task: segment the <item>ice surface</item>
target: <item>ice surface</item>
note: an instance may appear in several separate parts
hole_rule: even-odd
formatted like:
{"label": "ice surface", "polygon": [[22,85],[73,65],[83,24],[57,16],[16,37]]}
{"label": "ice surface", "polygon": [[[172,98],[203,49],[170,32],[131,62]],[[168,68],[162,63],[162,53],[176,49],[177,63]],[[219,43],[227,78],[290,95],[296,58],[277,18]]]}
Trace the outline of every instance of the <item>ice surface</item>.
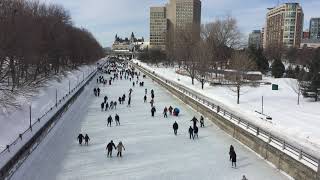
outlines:
{"label": "ice surface", "polygon": [[[245,174],[248,179],[269,179],[275,180],[288,178],[255,154],[218,128],[212,123],[206,120],[206,128],[199,128],[199,139],[193,140],[189,139],[187,131],[191,124],[190,120],[194,115],[199,116],[196,112],[171,95],[165,90],[149,79],[145,79],[145,87],[133,87],[132,104],[129,108],[125,105],[118,105],[116,110],[102,112],[99,108],[105,94],[109,97],[109,101],[116,100],[124,93],[128,95],[128,91],[132,84],[129,80],[116,81],[111,87],[100,86],[103,95],[98,98],[94,97],[92,90],[96,85],[95,81],[90,83],[80,97],[64,115],[55,128],[26,161],[14,175],[11,179],[18,180],[39,180],[68,179],[103,180],[107,179],[118,180],[136,179],[149,180],[168,180],[172,179],[179,180],[193,179],[210,180],[214,179],[221,180],[239,180]],[[122,158],[117,158],[114,150],[112,159],[106,157],[105,146],[111,139],[117,144],[121,140],[126,148]],[[148,93],[154,88],[155,94],[156,117],[151,118],[150,103],[143,103],[144,89],[148,87]],[[170,105],[181,108],[181,116],[173,117],[169,115],[168,119],[163,118],[162,112],[164,107]],[[230,144],[234,144],[238,159],[237,169],[232,168],[228,153]],[[91,140],[89,146],[79,146],[76,138],[79,132],[89,134]],[[121,126],[115,126],[114,121],[112,127],[106,127],[106,120],[109,115],[115,116],[116,112],[120,116]],[[178,136],[173,135],[172,125],[175,120],[179,125]]]}

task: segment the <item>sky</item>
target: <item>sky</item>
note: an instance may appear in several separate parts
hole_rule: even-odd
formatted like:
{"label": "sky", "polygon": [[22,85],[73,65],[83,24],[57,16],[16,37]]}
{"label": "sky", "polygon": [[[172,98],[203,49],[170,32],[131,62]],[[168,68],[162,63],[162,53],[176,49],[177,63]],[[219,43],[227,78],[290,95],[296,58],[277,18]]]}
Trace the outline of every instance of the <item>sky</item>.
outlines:
{"label": "sky", "polygon": [[[129,37],[133,31],[136,37],[144,37],[148,42],[149,36],[149,10],[150,6],[162,6],[170,0],[40,0],[40,2],[44,2],[50,4],[57,4],[61,5],[70,12],[73,21],[76,26],[88,29],[97,39],[103,47],[110,47],[114,40],[116,34],[121,37]],[[221,18],[228,15],[234,17],[238,20],[238,25],[245,38],[253,29],[261,29],[264,25],[267,8],[276,6],[278,4],[278,0],[202,0],[202,23],[206,23],[214,21],[217,18]],[[298,2],[302,5],[304,12],[304,24],[306,30],[309,26],[308,24],[311,17],[320,17],[320,0],[279,0],[280,3],[289,2]]]}

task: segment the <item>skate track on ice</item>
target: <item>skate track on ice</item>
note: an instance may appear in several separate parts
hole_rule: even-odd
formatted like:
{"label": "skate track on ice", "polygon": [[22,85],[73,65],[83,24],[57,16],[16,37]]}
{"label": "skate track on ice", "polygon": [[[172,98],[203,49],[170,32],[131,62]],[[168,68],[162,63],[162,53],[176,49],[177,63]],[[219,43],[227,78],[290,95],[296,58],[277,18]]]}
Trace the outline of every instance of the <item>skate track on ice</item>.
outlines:
{"label": "skate track on ice", "polygon": [[[13,176],[12,179],[17,180],[101,180],[177,180],[240,180],[244,174],[250,180],[284,180],[289,179],[261,158],[229,136],[209,121],[205,120],[206,128],[199,128],[199,139],[190,140],[188,136],[188,127],[193,124],[189,121],[195,114],[198,119],[200,115],[167,92],[167,91],[147,78],[145,82],[145,87],[138,87],[137,85],[133,88],[131,108],[126,107],[127,102],[123,105],[117,104],[117,110],[101,112],[100,105],[105,94],[109,98],[108,102],[117,100],[124,92],[128,98],[128,91],[133,85],[129,80],[116,80],[111,87],[100,85],[101,93],[99,98],[94,97],[93,88],[97,86],[95,78],[65,114],[56,126]],[[112,158],[107,158],[105,147],[111,139],[116,145],[121,140],[126,148],[122,158],[117,158],[114,150]],[[143,104],[144,89],[148,89],[148,103],[150,100],[150,90],[154,88],[155,94],[156,118],[151,118],[150,103]],[[164,106],[180,107],[181,115],[177,118],[169,115],[169,119],[164,119],[162,113]],[[91,140],[88,146],[79,146],[76,138],[79,132],[90,135]],[[235,148],[237,155],[237,169],[232,168],[228,153],[231,143]],[[121,126],[116,126],[114,121],[112,127],[106,127],[107,116],[112,115],[113,119],[116,112],[120,117]],[[178,136],[174,136],[172,128],[173,121],[177,121],[179,125]]]}

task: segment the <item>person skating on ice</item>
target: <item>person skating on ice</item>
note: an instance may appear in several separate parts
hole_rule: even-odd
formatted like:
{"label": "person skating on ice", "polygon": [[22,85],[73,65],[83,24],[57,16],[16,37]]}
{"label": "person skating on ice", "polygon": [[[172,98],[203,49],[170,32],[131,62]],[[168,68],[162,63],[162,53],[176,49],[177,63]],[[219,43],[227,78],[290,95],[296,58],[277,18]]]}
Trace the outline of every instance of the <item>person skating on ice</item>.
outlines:
{"label": "person skating on ice", "polygon": [[197,122],[199,122],[196,117],[193,117],[191,121],[193,122],[193,128],[195,128],[197,124]]}
{"label": "person skating on ice", "polygon": [[79,142],[79,145],[83,145],[82,144],[84,137],[81,133],[80,133],[77,138]]}
{"label": "person skating on ice", "polygon": [[194,129],[194,137],[197,137],[198,139],[198,130],[199,130],[197,126],[195,126]]}
{"label": "person skating on ice", "polygon": [[116,125],[118,126],[119,125],[120,127],[120,118],[118,114],[116,114],[115,117]]}
{"label": "person skating on ice", "polygon": [[175,123],[173,125],[174,134],[177,135],[178,125],[178,124],[175,120]]}
{"label": "person skating on ice", "polygon": [[87,133],[84,138],[85,140],[85,145],[89,146],[88,145],[88,143],[90,139]]}
{"label": "person skating on ice", "polygon": [[156,109],[154,105],[151,109],[151,113],[152,117],[154,117],[154,113],[155,115]]}
{"label": "person skating on ice", "polygon": [[111,116],[112,115],[110,115],[107,120],[107,126],[109,126],[109,124],[111,128],[111,125],[111,124],[113,120]]}
{"label": "person skating on ice", "polygon": [[115,145],[111,139],[111,142],[109,142],[106,148],[107,152],[107,157],[112,157],[112,152],[113,148],[116,149],[117,149]]}
{"label": "person skating on ice", "polygon": [[101,111],[105,110],[104,109],[104,102],[102,102],[101,105]]}
{"label": "person skating on ice", "polygon": [[204,117],[202,115],[200,118],[200,127],[204,127]]}
{"label": "person skating on ice", "polygon": [[188,132],[189,130],[189,134],[190,140],[191,138],[194,139],[193,130],[193,129],[190,125]]}
{"label": "person skating on ice", "polygon": [[163,111],[164,118],[165,118],[169,117],[167,115],[168,110],[166,106]]}
{"label": "person skating on ice", "polygon": [[120,141],[118,145],[117,146],[118,154],[117,152],[117,157],[120,157],[118,156],[122,157],[122,148],[125,152],[125,148],[122,142]]}

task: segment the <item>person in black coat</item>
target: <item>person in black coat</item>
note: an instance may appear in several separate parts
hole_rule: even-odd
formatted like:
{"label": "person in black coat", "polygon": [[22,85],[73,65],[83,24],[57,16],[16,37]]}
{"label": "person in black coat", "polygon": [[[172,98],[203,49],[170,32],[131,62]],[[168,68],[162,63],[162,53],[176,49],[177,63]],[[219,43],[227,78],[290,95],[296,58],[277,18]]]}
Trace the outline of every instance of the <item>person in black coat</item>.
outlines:
{"label": "person in black coat", "polygon": [[111,128],[111,123],[113,120],[111,116],[112,115],[110,115],[107,120],[107,127],[109,124]]}
{"label": "person in black coat", "polygon": [[200,127],[204,127],[204,117],[202,115],[200,118]]}
{"label": "person in black coat", "polygon": [[197,124],[198,121],[197,118],[193,117],[191,121],[193,122],[193,128],[195,128]]}
{"label": "person in black coat", "polygon": [[174,134],[177,135],[178,125],[178,124],[175,120],[175,123],[173,125]]}
{"label": "person in black coat", "polygon": [[97,88],[97,91],[99,97],[100,95],[100,88]]}
{"label": "person in black coat", "polygon": [[117,149],[115,145],[111,139],[111,142],[109,143],[108,144],[106,148],[106,149],[108,153],[107,152],[107,157],[112,157],[112,152],[113,148],[116,149]]}
{"label": "person in black coat", "polygon": [[189,130],[189,134],[191,140],[191,138],[194,139],[193,130],[193,129],[190,125]]}
{"label": "person in black coat", "polygon": [[231,145],[230,144],[229,152],[230,160],[229,158],[230,162],[232,158],[231,155],[233,151],[234,153],[234,147]]}
{"label": "person in black coat", "polygon": [[104,98],[104,103],[106,103],[108,99],[108,97],[106,95]]}
{"label": "person in black coat", "polygon": [[85,140],[85,145],[89,146],[88,145],[88,142],[90,139],[87,133],[84,138]]}
{"label": "person in black coat", "polygon": [[94,95],[97,96],[97,90],[98,89],[94,88]]}
{"label": "person in black coat", "polygon": [[144,98],[144,102],[145,104],[147,100],[147,96],[145,94]]}
{"label": "person in black coat", "polygon": [[198,127],[196,125],[194,128],[194,137],[197,137],[198,139]]}
{"label": "person in black coat", "polygon": [[101,111],[105,110],[104,109],[104,102],[102,102],[101,105]]}
{"label": "person in black coat", "polygon": [[234,150],[231,154],[232,168],[234,164],[235,169],[236,167],[236,160],[237,156],[235,151]]}
{"label": "person in black coat", "polygon": [[84,138],[84,136],[80,133],[77,138],[79,142],[79,143],[81,146]]}
{"label": "person in black coat", "polygon": [[156,111],[156,108],[153,106],[151,109],[151,114],[153,118]]}
{"label": "person in black coat", "polygon": [[118,98],[119,104],[122,104],[122,98],[120,97]]}
{"label": "person in black coat", "polygon": [[106,112],[109,108],[109,104],[108,101],[105,105],[105,110]]}
{"label": "person in black coat", "polygon": [[116,125],[119,125],[120,127],[120,118],[118,114],[116,114],[115,117]]}
{"label": "person in black coat", "polygon": [[129,96],[128,103],[127,107],[131,107],[131,96]]}

